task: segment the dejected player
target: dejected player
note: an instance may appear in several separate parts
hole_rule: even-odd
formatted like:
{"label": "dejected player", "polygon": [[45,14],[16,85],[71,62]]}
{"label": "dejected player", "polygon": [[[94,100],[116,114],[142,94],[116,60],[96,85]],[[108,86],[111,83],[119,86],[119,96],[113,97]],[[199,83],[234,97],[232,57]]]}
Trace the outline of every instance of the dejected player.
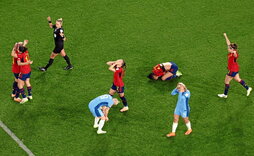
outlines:
{"label": "dejected player", "polygon": [[225,86],[224,93],[222,94],[218,94],[219,97],[223,98],[227,98],[228,94],[228,92],[230,85],[229,85],[231,80],[233,79],[240,83],[247,91],[247,96],[249,96],[251,91],[252,91],[252,88],[247,85],[244,80],[241,79],[239,73],[239,66],[237,62],[237,60],[239,56],[238,52],[238,48],[237,44],[233,43],[230,42],[225,32],[224,35],[228,48],[228,67],[227,67],[229,71],[228,72],[225,78]]}
{"label": "dejected player", "polygon": [[52,53],[51,54],[48,64],[44,67],[39,67],[40,70],[45,72],[53,63],[55,58],[58,54],[62,54],[60,55],[65,59],[67,64],[69,64],[63,69],[68,70],[73,69],[73,67],[71,63],[69,58],[65,52],[64,47],[64,42],[66,39],[66,37],[64,35],[64,30],[62,26],[63,22],[62,18],[56,20],[56,24],[54,25],[52,24],[51,19],[50,17],[47,18],[49,25],[49,27],[54,29],[53,36],[54,34],[55,47]]}
{"label": "dejected player", "polygon": [[119,96],[121,99],[124,106],[120,111],[120,112],[124,112],[129,110],[128,103],[127,104],[127,99],[125,98],[124,89],[124,85],[123,78],[125,73],[126,65],[125,61],[123,59],[119,59],[115,61],[111,61],[107,62],[107,65],[109,65],[109,70],[113,72],[114,72],[113,84],[112,85],[110,89],[109,93],[112,97],[116,92],[120,95]]}
{"label": "dejected player", "polygon": [[98,128],[97,133],[98,134],[104,134],[107,132],[102,130],[102,129],[104,125],[105,121],[107,121],[109,120],[108,115],[109,109],[113,106],[111,105],[116,105],[120,102],[115,98],[112,98],[112,96],[108,94],[104,94],[106,95],[102,95],[92,100],[89,104],[89,109],[95,118],[94,120],[94,124],[93,126],[94,128]]}
{"label": "dejected player", "polygon": [[176,107],[174,113],[174,119],[172,127],[172,132],[168,134],[167,133],[167,137],[172,137],[176,135],[176,129],[178,125],[179,117],[181,116],[183,119],[186,125],[188,130],[185,133],[185,135],[189,135],[192,131],[191,124],[189,118],[190,109],[189,102],[190,96],[190,92],[184,84],[180,82],[181,83],[178,83],[176,88],[171,92],[171,95],[175,95],[178,94],[178,99]]}
{"label": "dejected player", "polygon": [[[20,71],[18,79],[18,89],[16,92],[16,94],[14,100],[18,102],[20,101],[16,100],[19,99],[19,96],[21,93],[22,97],[22,101],[21,99],[20,103],[24,103],[28,101],[28,98],[31,100],[32,98],[32,87],[30,83],[31,68],[30,65],[31,64],[34,62],[30,60],[29,53],[26,47],[22,45],[19,45],[18,52],[18,54],[13,53],[14,57],[17,57],[17,63],[20,68]],[[26,83],[28,93],[28,97],[27,97],[25,93],[24,86]]]}
{"label": "dejected player", "polygon": [[157,65],[153,67],[152,73],[150,73],[147,77],[150,79],[154,80],[158,80],[160,78],[162,78],[160,79],[164,81],[166,80],[170,80],[177,77],[179,77],[183,74],[178,70],[178,66],[173,62],[165,62],[167,63],[162,63]]}

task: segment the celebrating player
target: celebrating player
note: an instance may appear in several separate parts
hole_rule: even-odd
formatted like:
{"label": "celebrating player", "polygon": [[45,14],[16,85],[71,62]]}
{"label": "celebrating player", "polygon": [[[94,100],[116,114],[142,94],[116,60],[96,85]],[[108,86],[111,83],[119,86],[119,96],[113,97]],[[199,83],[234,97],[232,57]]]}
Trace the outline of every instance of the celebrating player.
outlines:
{"label": "celebrating player", "polygon": [[247,91],[247,96],[249,96],[251,91],[252,91],[252,88],[247,85],[246,85],[245,81],[240,78],[239,71],[239,66],[237,62],[237,60],[239,56],[238,51],[237,44],[233,43],[230,42],[226,34],[227,33],[224,33],[224,37],[225,37],[228,48],[228,68],[229,72],[227,74],[225,78],[225,85],[224,94],[218,94],[219,97],[223,98],[227,98],[228,92],[230,86],[229,84],[232,79],[233,79],[240,83]]}
{"label": "celebrating player", "polygon": [[123,59],[119,59],[115,61],[111,61],[107,62],[107,65],[111,66],[109,68],[110,71],[114,72],[114,77],[112,87],[110,89],[109,94],[112,96],[117,92],[119,95],[121,99],[124,106],[120,111],[120,112],[124,112],[129,110],[128,104],[124,94],[124,85],[123,78],[126,66],[126,64]]}
{"label": "celebrating player", "polygon": [[[16,94],[14,100],[15,101],[22,103],[24,103],[28,101],[28,98],[31,100],[32,98],[32,88],[30,82],[31,69],[30,64],[31,64],[34,62],[30,60],[29,55],[29,54],[26,47],[24,45],[25,45],[29,42],[26,40],[25,40],[23,45],[20,45],[19,44],[17,52],[13,51],[12,54],[13,57],[17,58],[17,63],[20,69],[20,71],[18,79],[18,89],[16,92]],[[28,97],[27,97],[25,93],[24,86],[26,84],[28,92]],[[20,92],[22,96],[22,100],[20,101],[19,102],[19,98]]]}
{"label": "celebrating player", "polygon": [[64,35],[64,31],[62,26],[63,22],[62,18],[56,20],[56,24],[54,25],[52,24],[51,19],[50,17],[47,18],[49,25],[49,27],[54,29],[54,33],[53,31],[55,43],[55,47],[50,57],[48,64],[44,67],[40,67],[38,68],[42,71],[46,71],[53,63],[56,56],[60,53],[63,58],[65,59],[67,64],[69,64],[63,69],[68,70],[73,69],[73,67],[68,56],[66,54],[64,48],[64,42],[66,39],[66,37]]}
{"label": "celebrating player", "polygon": [[166,80],[170,80],[177,77],[179,77],[183,74],[178,70],[178,66],[173,62],[165,62],[167,63],[162,63],[157,65],[154,67],[153,68],[152,73],[150,73],[147,77],[150,79],[154,80],[158,80],[160,78],[162,78],[160,79],[164,81]]}
{"label": "celebrating player", "polygon": [[182,117],[188,129],[185,134],[185,135],[189,135],[192,131],[191,126],[191,124],[189,120],[190,106],[189,107],[190,92],[183,83],[178,83],[176,88],[171,92],[171,95],[175,95],[178,94],[178,99],[176,107],[174,113],[174,119],[172,128],[172,132],[168,134],[167,133],[167,137],[172,137],[176,135],[176,129],[178,125],[179,117],[180,116]]}
{"label": "celebrating player", "polygon": [[105,121],[107,121],[109,120],[108,115],[109,109],[111,108],[113,104],[116,105],[120,102],[115,98],[111,98],[113,97],[108,94],[104,94],[106,95],[102,95],[92,100],[89,104],[89,108],[91,112],[95,118],[94,120],[94,124],[93,126],[94,128],[98,128],[97,133],[98,134],[104,134],[107,132],[102,130],[102,129],[104,125]]}

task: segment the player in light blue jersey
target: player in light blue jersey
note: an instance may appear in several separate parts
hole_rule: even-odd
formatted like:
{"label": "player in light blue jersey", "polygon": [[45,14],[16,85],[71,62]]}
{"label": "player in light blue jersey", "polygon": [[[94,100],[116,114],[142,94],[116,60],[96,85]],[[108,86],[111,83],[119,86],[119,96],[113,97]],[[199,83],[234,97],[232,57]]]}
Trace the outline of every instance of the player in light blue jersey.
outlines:
{"label": "player in light blue jersey", "polygon": [[113,97],[108,94],[104,94],[92,100],[88,105],[91,112],[95,118],[94,123],[94,128],[98,128],[97,133],[98,134],[104,134],[107,132],[102,130],[102,129],[104,125],[105,121],[107,121],[109,120],[108,115],[109,109],[113,106],[111,105],[116,105],[120,102],[115,98],[111,98]]}
{"label": "player in light blue jersey", "polygon": [[172,128],[172,132],[168,134],[167,133],[167,137],[171,137],[175,136],[176,129],[178,125],[179,117],[180,116],[182,117],[188,129],[185,134],[185,135],[189,135],[192,131],[191,126],[191,124],[189,120],[190,106],[189,107],[190,92],[183,83],[178,83],[176,88],[171,92],[171,95],[175,95],[178,94],[178,99],[176,107],[174,113],[174,119]]}

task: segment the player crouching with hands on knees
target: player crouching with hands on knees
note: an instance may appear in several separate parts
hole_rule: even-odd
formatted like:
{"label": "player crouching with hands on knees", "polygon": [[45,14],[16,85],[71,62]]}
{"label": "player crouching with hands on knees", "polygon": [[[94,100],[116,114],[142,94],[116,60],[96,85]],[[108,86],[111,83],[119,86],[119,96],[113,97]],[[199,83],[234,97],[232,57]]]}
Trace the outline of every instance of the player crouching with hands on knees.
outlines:
{"label": "player crouching with hands on knees", "polygon": [[176,129],[178,125],[179,117],[180,116],[182,117],[188,129],[185,134],[185,135],[189,135],[192,131],[191,126],[191,124],[189,120],[190,106],[189,107],[190,92],[183,83],[178,83],[176,88],[171,92],[171,95],[174,95],[178,94],[178,99],[176,107],[174,113],[174,119],[172,128],[172,132],[166,135],[167,137],[171,137],[175,136]]}
{"label": "player crouching with hands on knees", "polygon": [[165,62],[167,63],[162,63],[157,65],[153,67],[152,73],[150,73],[147,77],[152,80],[159,80],[157,79],[162,78],[160,79],[164,81],[166,80],[170,80],[177,77],[179,77],[183,74],[178,70],[178,66],[173,62]]}
{"label": "player crouching with hands on knees", "polygon": [[91,112],[95,118],[94,121],[94,128],[98,128],[97,133],[98,134],[104,134],[107,132],[102,130],[102,129],[104,125],[105,121],[107,121],[109,120],[108,115],[109,109],[113,106],[111,105],[116,105],[120,102],[115,98],[111,98],[113,97],[108,94],[104,94],[106,95],[102,95],[92,100],[88,105]]}

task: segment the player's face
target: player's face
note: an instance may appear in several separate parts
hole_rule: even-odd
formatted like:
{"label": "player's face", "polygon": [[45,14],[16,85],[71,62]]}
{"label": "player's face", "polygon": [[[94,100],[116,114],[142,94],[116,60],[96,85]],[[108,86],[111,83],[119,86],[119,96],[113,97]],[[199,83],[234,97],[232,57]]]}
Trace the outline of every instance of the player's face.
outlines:
{"label": "player's face", "polygon": [[121,67],[123,65],[124,61],[121,59],[117,60],[116,61],[117,67]]}
{"label": "player's face", "polygon": [[57,28],[61,28],[62,26],[61,22],[57,21],[56,22],[56,26]]}
{"label": "player's face", "polygon": [[185,88],[183,85],[179,84],[178,83],[177,88],[179,92],[184,92]]}

